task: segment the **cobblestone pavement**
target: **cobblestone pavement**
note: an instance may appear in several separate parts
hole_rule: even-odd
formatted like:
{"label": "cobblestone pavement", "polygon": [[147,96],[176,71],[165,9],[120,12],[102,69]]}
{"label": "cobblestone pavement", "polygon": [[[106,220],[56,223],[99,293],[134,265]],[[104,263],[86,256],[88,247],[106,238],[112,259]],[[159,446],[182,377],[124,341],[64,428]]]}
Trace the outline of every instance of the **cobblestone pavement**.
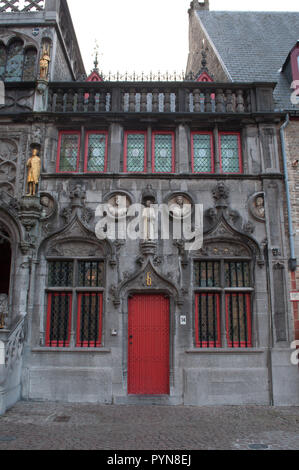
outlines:
{"label": "cobblestone pavement", "polygon": [[242,407],[184,407],[140,406],[110,406],[20,402],[0,418],[0,450],[25,450],[29,449],[40,450],[133,450],[224,450],[228,449],[247,450],[254,444],[264,445],[273,450],[299,450],[299,407],[276,408],[252,406]]}

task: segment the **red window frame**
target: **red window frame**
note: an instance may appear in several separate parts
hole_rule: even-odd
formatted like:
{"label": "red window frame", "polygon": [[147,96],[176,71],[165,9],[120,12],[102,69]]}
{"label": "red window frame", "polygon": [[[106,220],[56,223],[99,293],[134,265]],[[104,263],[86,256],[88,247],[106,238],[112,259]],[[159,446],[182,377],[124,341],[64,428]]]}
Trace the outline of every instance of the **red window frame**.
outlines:
{"label": "red window frame", "polygon": [[[219,132],[219,148],[220,168],[220,172],[223,174],[243,174],[243,170],[242,151],[241,140],[241,136],[240,132]],[[239,167],[239,172],[223,172],[222,161],[222,154],[221,137],[224,135],[238,136],[238,147]]]}
{"label": "red window frame", "polygon": [[[80,131],[60,131],[59,133],[58,146],[57,155],[56,172],[58,173],[65,174],[69,174],[78,173],[79,169],[80,156],[81,140],[81,135]],[[77,161],[76,170],[70,171],[64,171],[60,170],[60,159],[61,149],[62,137],[65,135],[75,135],[79,136],[78,144],[78,148]]]}
{"label": "red window frame", "polygon": [[[232,293],[230,292],[225,294],[225,299],[226,321],[226,327],[227,341],[228,347],[235,348],[252,348],[252,334],[251,311],[251,294],[243,292],[234,292]],[[248,342],[242,341],[240,344],[239,341],[231,341],[229,331],[229,298],[232,294],[235,297],[241,295],[245,295],[246,299],[247,319]]]}
{"label": "red window frame", "polygon": [[[220,311],[220,293],[206,293],[196,293],[195,296],[195,343],[197,348],[221,348],[221,334]],[[202,296],[216,296],[217,322],[217,334],[216,347],[214,341],[210,342],[206,341],[200,342],[199,324],[199,316],[198,312],[199,308],[199,298]]]}
{"label": "red window frame", "polygon": [[[147,132],[145,131],[125,131],[124,142],[124,172],[132,174],[143,174],[147,172]],[[134,172],[128,171],[127,166],[128,151],[127,147],[128,141],[128,136],[131,135],[144,135],[145,140],[144,141],[144,171],[140,172]]]}
{"label": "red window frame", "polygon": [[[71,327],[72,307],[72,293],[68,292],[50,292],[52,293],[48,293],[48,301],[47,314],[46,337],[46,347],[65,347],[65,348],[70,346]],[[69,297],[69,301],[68,324],[68,337],[66,342],[62,341],[52,341],[50,340],[51,318],[51,310],[52,296],[57,296],[59,295],[63,296],[67,296]]]}
{"label": "red window frame", "polygon": [[[213,132],[209,131],[210,132],[198,131],[193,131],[195,132],[191,132],[191,157],[192,173],[197,174],[214,174],[215,172],[215,158],[214,145]],[[211,149],[211,172],[197,172],[193,169],[195,169],[194,152],[194,136],[196,136],[197,135],[210,135]]]}
{"label": "red window frame", "polygon": [[[78,294],[78,301],[77,308],[78,306],[77,315],[77,328],[76,343],[76,347],[86,348],[95,347],[102,347],[102,328],[103,306],[103,293],[86,292],[82,292]],[[82,342],[80,339],[81,327],[81,304],[82,296],[99,296],[100,302],[99,300],[98,325],[98,335],[99,341],[92,341],[90,342],[86,341]]]}
{"label": "red window frame", "polygon": [[[99,174],[105,173],[107,172],[108,156],[108,131],[92,131],[90,130],[86,132],[85,144],[84,161],[84,171],[85,173],[94,174],[101,173]],[[106,138],[105,151],[104,171],[103,172],[99,171],[88,171],[88,156],[89,136],[91,135],[105,135]]]}
{"label": "red window frame", "polygon": [[175,133],[172,131],[153,131],[152,134],[152,173],[159,174],[171,174],[167,172],[156,172],[155,169],[155,139],[156,135],[171,135],[172,137],[172,168],[171,173],[175,173]]}

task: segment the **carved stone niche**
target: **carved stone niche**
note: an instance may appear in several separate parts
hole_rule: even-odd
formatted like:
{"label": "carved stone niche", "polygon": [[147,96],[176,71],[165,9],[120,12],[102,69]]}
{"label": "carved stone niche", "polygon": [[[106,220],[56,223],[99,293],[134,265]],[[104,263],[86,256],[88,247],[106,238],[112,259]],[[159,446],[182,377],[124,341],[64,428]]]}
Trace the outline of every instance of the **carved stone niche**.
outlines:
{"label": "carved stone niche", "polygon": [[265,195],[263,192],[259,192],[252,195],[249,200],[248,205],[249,210],[252,216],[257,220],[261,222],[265,222]]}
{"label": "carved stone niche", "polygon": [[4,138],[0,138],[0,189],[5,190],[12,195],[14,194],[16,179],[17,167],[18,151],[18,147],[15,141],[8,139]]}
{"label": "carved stone niche", "polygon": [[98,258],[104,258],[105,256],[104,249],[100,246],[95,243],[78,240],[71,240],[67,241],[61,240],[62,241],[54,240],[51,244],[46,254],[47,257],[56,257],[56,256],[68,258],[87,258],[91,257]]}
{"label": "carved stone niche", "polygon": [[184,194],[177,193],[179,194],[176,194],[172,195],[168,201],[168,209],[170,217],[177,220],[181,220],[187,218],[192,212],[193,203],[190,197]]}
{"label": "carved stone niche", "polygon": [[50,219],[57,211],[57,203],[54,198],[51,194],[45,192],[41,192],[40,197],[40,203],[42,207],[42,221],[45,221]]}
{"label": "carved stone niche", "polygon": [[131,200],[127,194],[122,193],[118,192],[111,195],[110,195],[108,200],[107,201],[107,215],[112,218],[118,220],[123,219],[128,216],[127,215],[128,210],[132,203]]}

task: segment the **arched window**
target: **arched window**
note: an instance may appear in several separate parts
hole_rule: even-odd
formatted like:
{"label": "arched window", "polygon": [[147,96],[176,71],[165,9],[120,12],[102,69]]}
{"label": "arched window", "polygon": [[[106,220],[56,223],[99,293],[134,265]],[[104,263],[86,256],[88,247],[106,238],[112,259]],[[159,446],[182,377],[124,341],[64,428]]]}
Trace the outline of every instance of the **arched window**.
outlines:
{"label": "arched window", "polygon": [[24,60],[23,77],[23,81],[32,81],[35,79],[36,73],[36,65],[37,51],[34,47],[30,47],[25,51]]}
{"label": "arched window", "polygon": [[0,43],[0,80],[4,81],[5,77],[6,65],[7,56],[6,58],[6,49],[4,45]]}
{"label": "arched window", "polygon": [[6,81],[22,81],[23,69],[24,56],[23,47],[23,42],[19,39],[15,39],[9,46],[7,52],[6,76],[5,77]]}

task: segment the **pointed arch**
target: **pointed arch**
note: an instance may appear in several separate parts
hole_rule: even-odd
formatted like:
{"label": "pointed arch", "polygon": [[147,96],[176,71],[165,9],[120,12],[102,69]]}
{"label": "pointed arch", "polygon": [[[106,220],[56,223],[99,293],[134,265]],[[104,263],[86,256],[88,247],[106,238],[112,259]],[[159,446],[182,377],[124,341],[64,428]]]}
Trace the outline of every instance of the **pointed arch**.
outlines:
{"label": "pointed arch", "polygon": [[13,38],[10,42],[7,49],[7,53],[6,76],[6,81],[22,81],[23,70],[24,54],[23,46],[24,44],[21,38]]}

